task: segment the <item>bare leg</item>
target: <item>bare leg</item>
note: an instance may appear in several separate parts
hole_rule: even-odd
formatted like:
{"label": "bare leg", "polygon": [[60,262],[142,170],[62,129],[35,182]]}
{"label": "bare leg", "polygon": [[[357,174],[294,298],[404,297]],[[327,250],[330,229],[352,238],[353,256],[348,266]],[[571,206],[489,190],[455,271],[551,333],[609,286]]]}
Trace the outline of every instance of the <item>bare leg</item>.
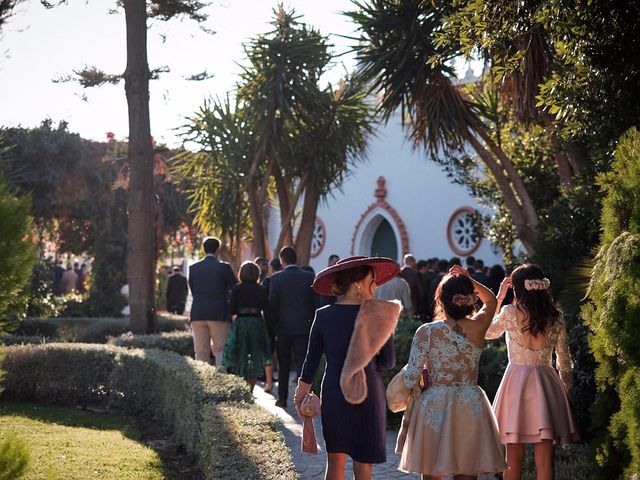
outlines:
{"label": "bare leg", "polygon": [[554,476],[554,452],[555,448],[552,440],[544,440],[534,444],[534,452],[537,476],[537,480],[553,480]]}
{"label": "bare leg", "polygon": [[368,463],[361,463],[353,460],[353,464],[354,476],[355,480],[371,480],[372,464]]}
{"label": "bare leg", "polygon": [[520,480],[525,449],[525,445],[521,443],[508,443],[506,447],[507,465],[508,467],[504,474],[504,480]]}
{"label": "bare leg", "polygon": [[273,379],[273,366],[271,365],[266,365],[265,368],[265,373],[266,381],[264,391],[269,393],[272,389]]}
{"label": "bare leg", "polygon": [[345,466],[346,458],[346,454],[342,453],[327,453],[327,465],[325,477],[325,480],[345,480],[344,470]]}
{"label": "bare leg", "polygon": [[256,382],[256,378],[255,377],[253,378],[246,378],[246,380],[250,387],[252,391],[255,386]]}

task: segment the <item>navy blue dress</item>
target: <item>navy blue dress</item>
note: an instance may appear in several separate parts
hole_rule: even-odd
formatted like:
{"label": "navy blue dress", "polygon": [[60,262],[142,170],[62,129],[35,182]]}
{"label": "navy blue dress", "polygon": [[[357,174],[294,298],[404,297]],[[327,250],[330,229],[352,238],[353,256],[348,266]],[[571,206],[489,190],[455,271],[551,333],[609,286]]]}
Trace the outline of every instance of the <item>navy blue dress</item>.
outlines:
{"label": "navy blue dress", "polygon": [[311,384],[324,352],[327,363],[322,383],[322,403],[321,410],[323,433],[328,453],[347,453],[353,460],[363,463],[382,463],[386,461],[386,401],[385,386],[378,370],[392,368],[395,364],[395,354],[393,344],[393,336],[388,340],[378,354],[365,368],[368,391],[367,397],[363,403],[356,405],[346,402],[339,383],[341,373],[360,306],[335,304],[318,309],[310,333],[309,343],[301,377],[303,382]]}

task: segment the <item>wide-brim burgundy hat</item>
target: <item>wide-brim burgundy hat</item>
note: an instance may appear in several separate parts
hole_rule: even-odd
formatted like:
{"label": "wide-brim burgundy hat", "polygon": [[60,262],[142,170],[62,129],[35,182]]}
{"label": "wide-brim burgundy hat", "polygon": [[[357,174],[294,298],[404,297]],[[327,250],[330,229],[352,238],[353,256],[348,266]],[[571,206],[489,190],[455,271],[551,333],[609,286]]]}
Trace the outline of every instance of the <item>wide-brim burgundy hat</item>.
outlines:
{"label": "wide-brim burgundy hat", "polygon": [[332,288],[336,275],[338,272],[362,266],[368,266],[372,268],[376,285],[382,285],[394,277],[400,272],[400,268],[396,261],[389,258],[383,257],[352,256],[340,260],[335,264],[320,271],[316,276],[312,286],[315,291],[324,295],[333,295]]}

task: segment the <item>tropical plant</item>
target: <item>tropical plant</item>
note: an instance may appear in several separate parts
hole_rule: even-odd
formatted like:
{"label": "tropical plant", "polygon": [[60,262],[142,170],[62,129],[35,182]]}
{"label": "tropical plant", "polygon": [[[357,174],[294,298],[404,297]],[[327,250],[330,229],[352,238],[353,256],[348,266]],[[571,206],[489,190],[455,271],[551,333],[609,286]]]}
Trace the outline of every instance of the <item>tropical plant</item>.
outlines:
{"label": "tropical plant", "polygon": [[[250,156],[250,166],[245,176],[245,188],[248,194],[255,255],[266,256],[266,238],[263,223],[266,192],[272,177],[278,194],[281,219],[290,218],[289,211],[297,205],[293,197],[293,179],[284,172],[283,144],[295,136],[296,132],[314,124],[316,113],[322,100],[322,95],[317,85],[330,60],[326,39],[317,31],[300,22],[294,11],[287,11],[280,5],[274,12],[273,31],[252,39],[245,48],[248,64],[243,71],[237,94],[246,111],[246,115],[254,136],[254,146]],[[281,225],[285,232],[285,243],[293,244],[293,229],[290,221]]]}
{"label": "tropical plant", "polygon": [[368,83],[372,92],[380,95],[379,110],[386,121],[399,110],[403,122],[408,125],[409,135],[416,146],[424,146],[435,158],[443,154],[460,154],[466,145],[470,145],[497,184],[519,239],[530,254],[534,253],[539,216],[529,192],[513,161],[495,141],[473,104],[456,83],[452,62],[460,53],[460,44],[443,42],[441,38],[447,17],[454,12],[451,2],[412,0],[389,2],[383,0],[353,1],[357,10],[346,13],[359,27],[360,35],[355,38],[354,48],[359,66],[357,74],[361,81]]}
{"label": "tropical plant", "polygon": [[183,127],[181,134],[184,141],[198,146],[199,150],[195,152],[187,150],[172,158],[178,182],[182,183],[189,194],[191,202],[190,209],[194,214],[194,221],[201,231],[210,232],[220,237],[228,247],[231,256],[238,256],[241,242],[250,225],[248,198],[243,178],[249,169],[252,140],[252,131],[246,120],[245,112],[236,103],[233,107],[228,96],[223,100],[208,100]]}
{"label": "tropical plant", "polygon": [[620,139],[611,172],[599,176],[599,183],[605,193],[601,220],[602,232],[601,245],[592,274],[588,294],[589,302],[583,309],[583,314],[593,334],[590,338],[590,344],[598,364],[596,375],[598,394],[593,410],[593,422],[597,432],[594,442],[599,470],[596,478],[630,478],[640,470],[640,357],[637,322],[640,317],[640,133],[634,127]]}

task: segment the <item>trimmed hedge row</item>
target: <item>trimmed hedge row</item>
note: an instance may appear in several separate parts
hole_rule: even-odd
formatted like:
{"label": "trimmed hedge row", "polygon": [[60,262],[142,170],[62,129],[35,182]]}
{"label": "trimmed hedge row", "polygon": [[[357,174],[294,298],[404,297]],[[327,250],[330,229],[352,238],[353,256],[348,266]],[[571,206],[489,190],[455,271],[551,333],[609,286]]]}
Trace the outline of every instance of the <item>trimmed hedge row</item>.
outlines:
{"label": "trimmed hedge row", "polygon": [[128,348],[138,348],[149,349],[156,348],[162,350],[171,351],[185,356],[194,357],[194,351],[192,333],[185,331],[176,331],[164,333],[147,335],[135,335],[129,332],[123,334],[118,337],[109,337],[107,344]]}
{"label": "trimmed hedge row", "polygon": [[[61,342],[96,343],[105,343],[109,337],[115,337],[130,331],[130,321],[129,317],[115,318],[106,317],[102,318],[67,318],[35,319],[29,318],[22,321],[16,335],[21,336],[33,336],[44,337]],[[163,332],[186,330],[186,323],[183,319],[172,317],[164,317],[158,316],[158,331]]]}
{"label": "trimmed hedge row", "polygon": [[252,395],[246,383],[237,377],[219,373],[213,367],[172,352],[157,350],[126,349],[109,345],[73,344],[28,345],[7,347],[3,364],[5,396],[17,400],[33,400],[65,405],[89,405],[97,403],[117,408],[129,414],[141,416],[158,424],[193,456],[206,479],[295,479],[295,473],[290,455],[280,434],[275,429],[275,419],[252,403]]}

